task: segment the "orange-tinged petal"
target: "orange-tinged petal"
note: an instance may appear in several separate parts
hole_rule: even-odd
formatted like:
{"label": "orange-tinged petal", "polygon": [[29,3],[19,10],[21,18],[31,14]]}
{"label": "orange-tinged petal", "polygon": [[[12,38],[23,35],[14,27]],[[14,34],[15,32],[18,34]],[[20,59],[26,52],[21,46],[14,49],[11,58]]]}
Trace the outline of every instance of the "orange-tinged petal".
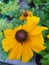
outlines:
{"label": "orange-tinged petal", "polygon": [[30,11],[23,11],[23,14],[26,13],[28,14],[27,18],[29,16],[33,16],[32,12]]}
{"label": "orange-tinged petal", "polygon": [[24,20],[26,18],[23,16],[24,15],[20,16],[20,20]]}
{"label": "orange-tinged petal", "polygon": [[31,49],[29,49],[31,48],[25,45],[23,45],[22,57],[22,61],[23,63],[27,62],[33,57],[33,53]]}
{"label": "orange-tinged petal", "polygon": [[16,57],[16,60],[19,60],[21,58],[22,50],[22,46],[20,42],[19,45],[19,46]]}
{"label": "orange-tinged petal", "polygon": [[[21,17],[20,15],[20,20],[28,19],[26,18],[29,17],[33,16],[32,12],[30,11],[23,11],[23,15]],[[27,14],[27,16],[24,15]]]}
{"label": "orange-tinged petal", "polygon": [[7,52],[16,45],[17,41],[15,39],[9,38],[5,38],[4,40],[3,38],[2,45],[2,46],[5,52]]}
{"label": "orange-tinged petal", "polygon": [[34,16],[33,15],[31,11],[28,11],[28,15],[30,16]]}
{"label": "orange-tinged petal", "polygon": [[40,34],[43,30],[48,30],[48,28],[46,27],[40,26],[36,26],[35,28],[30,31],[31,36],[32,35],[36,35]]}
{"label": "orange-tinged petal", "polygon": [[8,58],[11,60],[15,60],[16,58],[17,53],[19,45],[18,44],[14,47],[10,49],[12,50],[10,50]]}
{"label": "orange-tinged petal", "polygon": [[15,60],[19,60],[21,58],[22,48],[21,44],[18,43],[15,47],[11,49],[9,55],[9,59],[13,60],[17,59]]}

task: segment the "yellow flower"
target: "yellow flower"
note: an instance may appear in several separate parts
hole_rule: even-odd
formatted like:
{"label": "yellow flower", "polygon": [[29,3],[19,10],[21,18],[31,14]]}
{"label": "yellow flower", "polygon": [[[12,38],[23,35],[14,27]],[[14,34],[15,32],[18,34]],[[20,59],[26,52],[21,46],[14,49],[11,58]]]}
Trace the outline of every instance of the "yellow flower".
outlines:
{"label": "yellow flower", "polygon": [[22,20],[27,19],[28,15],[29,17],[33,16],[33,15],[31,11],[23,11],[23,13],[21,17],[20,15],[20,20]]}
{"label": "yellow flower", "polygon": [[48,33],[47,38],[49,38],[49,34]]}
{"label": "yellow flower", "polygon": [[[44,45],[44,41],[42,33],[43,30],[47,30],[47,28],[45,27],[39,26],[35,24],[38,24],[39,20],[39,18],[36,18],[38,19],[34,21],[34,20],[33,18],[31,23],[31,20],[29,23],[27,20],[27,23],[23,25],[21,25],[16,28],[12,30],[11,29],[9,30],[4,30],[5,39],[3,39],[2,44],[3,48],[5,52],[9,52],[9,54],[8,58],[11,60],[20,60],[21,56],[22,58],[22,62],[24,63],[29,61],[33,56],[33,52],[36,52],[37,53],[45,49],[46,47]],[[34,24],[36,25],[33,25]]]}

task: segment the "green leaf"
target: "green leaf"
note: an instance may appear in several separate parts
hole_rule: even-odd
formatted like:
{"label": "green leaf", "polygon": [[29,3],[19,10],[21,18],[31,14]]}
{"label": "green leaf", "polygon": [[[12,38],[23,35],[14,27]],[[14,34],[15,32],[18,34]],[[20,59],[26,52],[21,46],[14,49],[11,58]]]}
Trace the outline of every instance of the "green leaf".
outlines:
{"label": "green leaf", "polygon": [[32,0],[27,0],[28,3],[32,2],[30,1]]}
{"label": "green leaf", "polygon": [[0,52],[0,60],[6,60],[8,57],[8,53],[4,52],[4,51],[1,47]]}
{"label": "green leaf", "polygon": [[49,58],[49,54],[48,54],[43,57],[45,58]]}
{"label": "green leaf", "polygon": [[13,28],[12,22],[9,23],[5,20],[7,19],[0,19],[0,30],[11,29]]}

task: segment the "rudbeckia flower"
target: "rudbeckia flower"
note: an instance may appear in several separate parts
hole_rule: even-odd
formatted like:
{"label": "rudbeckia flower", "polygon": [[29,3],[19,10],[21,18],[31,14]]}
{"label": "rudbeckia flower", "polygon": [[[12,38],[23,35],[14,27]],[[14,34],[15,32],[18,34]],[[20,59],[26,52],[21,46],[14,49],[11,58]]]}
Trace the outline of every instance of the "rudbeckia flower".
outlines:
{"label": "rudbeckia flower", "polygon": [[[11,60],[20,60],[21,57],[22,59],[23,64],[24,63],[29,61],[34,55],[34,52],[38,53],[46,48],[44,45],[44,41],[42,33],[43,30],[47,30],[47,27],[44,27],[36,25],[37,24],[38,24],[39,20],[38,16],[37,18],[38,19],[34,21],[34,20],[33,18],[31,23],[31,20],[29,23],[27,20],[26,24],[22,25],[19,26],[11,30],[12,29],[4,30],[4,33],[5,37],[2,41],[2,46],[5,52],[9,52],[9,54],[8,58]],[[34,23],[35,25],[33,25]]]}
{"label": "rudbeckia flower", "polygon": [[32,12],[30,11],[23,11],[23,13],[21,17],[20,15],[20,20],[28,19],[26,18],[29,17],[33,16]]}
{"label": "rudbeckia flower", "polygon": [[47,38],[49,38],[49,34],[48,33]]}

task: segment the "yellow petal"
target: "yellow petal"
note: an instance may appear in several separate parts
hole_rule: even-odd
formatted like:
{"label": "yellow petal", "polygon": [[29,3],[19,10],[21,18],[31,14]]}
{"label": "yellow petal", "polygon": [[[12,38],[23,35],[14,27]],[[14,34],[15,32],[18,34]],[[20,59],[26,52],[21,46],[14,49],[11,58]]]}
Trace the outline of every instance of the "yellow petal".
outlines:
{"label": "yellow petal", "polygon": [[29,36],[28,42],[27,40],[25,43],[25,44],[29,45],[29,46],[33,51],[38,52],[39,52],[45,49],[46,47],[44,45],[44,40],[42,34],[40,33],[39,35],[33,36]]}
{"label": "yellow petal", "polygon": [[29,31],[35,27],[36,25],[37,24],[38,24],[40,18],[38,18],[38,16],[36,21],[36,17],[32,16],[33,17],[28,17],[28,19],[25,25],[23,25],[23,29],[27,30],[28,31]]}
{"label": "yellow petal", "polygon": [[48,33],[47,38],[49,38],[49,34]]}
{"label": "yellow petal", "polygon": [[10,37],[8,36],[13,37],[14,37],[14,33],[13,30],[9,29],[11,30],[4,30],[4,33],[5,37]]}
{"label": "yellow petal", "polygon": [[5,30],[4,29],[4,33],[5,37],[10,37],[8,38],[13,37],[11,38],[15,37],[16,32],[21,29],[22,29],[22,26],[21,25],[12,30],[11,29]]}
{"label": "yellow petal", "polygon": [[14,35],[15,37],[16,32],[21,29],[22,29],[22,25],[19,26],[13,29]]}
{"label": "yellow petal", "polygon": [[23,29],[29,32],[31,30],[36,26],[31,23],[33,22],[25,22],[27,23],[23,25]]}
{"label": "yellow petal", "polygon": [[44,42],[44,39],[42,33],[38,34],[40,35],[34,36],[31,38],[33,39],[35,43],[42,44],[43,46]]}
{"label": "yellow petal", "polygon": [[46,46],[41,45],[36,43],[32,43],[30,46],[31,46],[32,50],[36,52],[37,53],[43,51],[41,50],[45,50]]}
{"label": "yellow petal", "polygon": [[25,45],[23,46],[22,57],[22,61],[23,63],[27,62],[32,58],[33,54],[32,50],[30,49],[31,48]]}
{"label": "yellow petal", "polygon": [[35,28],[30,31],[31,36],[32,35],[36,35],[40,34],[43,30],[48,30],[48,28],[46,27],[40,26],[36,26]]}
{"label": "yellow petal", "polygon": [[39,23],[40,19],[41,18],[34,16],[30,16],[32,17],[27,17],[27,22],[31,22],[33,26],[34,25],[35,25]]}
{"label": "yellow petal", "polygon": [[15,39],[9,38],[5,38],[4,40],[3,38],[2,44],[4,51],[7,52],[13,47],[16,45],[17,41]]}
{"label": "yellow petal", "polygon": [[44,43],[44,39],[42,33],[38,34],[40,35],[32,36],[30,36],[30,41],[29,39],[28,43],[35,43],[43,45]]}
{"label": "yellow petal", "polygon": [[29,45],[32,50],[38,53],[39,52],[45,49],[46,47],[42,44],[44,44],[44,40],[41,33],[40,35],[38,35],[34,37],[35,36],[31,37],[30,36],[30,40],[28,45]]}
{"label": "yellow petal", "polygon": [[20,20],[24,20],[26,18],[23,16],[24,15],[20,16]]}

